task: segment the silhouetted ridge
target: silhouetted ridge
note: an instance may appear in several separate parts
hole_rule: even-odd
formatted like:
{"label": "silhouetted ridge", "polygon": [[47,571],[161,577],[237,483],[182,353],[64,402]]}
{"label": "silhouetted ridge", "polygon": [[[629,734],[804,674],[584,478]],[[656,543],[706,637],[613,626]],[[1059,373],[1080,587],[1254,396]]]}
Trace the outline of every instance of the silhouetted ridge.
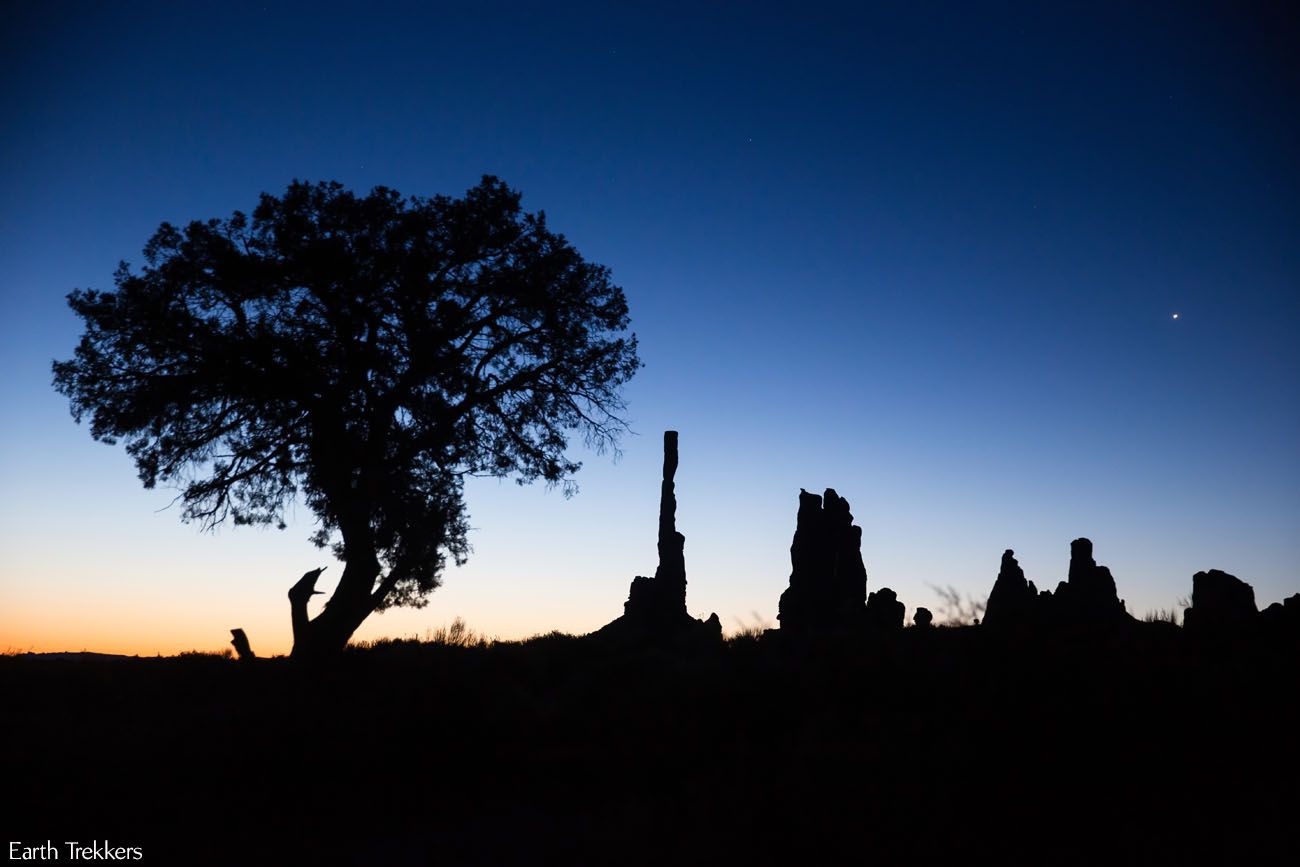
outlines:
{"label": "silhouetted ridge", "polygon": [[669,636],[684,632],[717,638],[721,638],[721,624],[715,613],[706,622],[690,617],[686,605],[686,579],[684,557],[685,536],[676,529],[675,475],[678,468],[678,431],[664,431],[664,453],[657,544],[659,563],[653,577],[636,576],[630,586],[628,599],[624,606],[624,614],[598,631],[597,635]]}
{"label": "silhouetted ridge", "polygon": [[778,617],[782,631],[806,634],[826,630],[858,630],[866,624],[866,590],[867,576],[861,553],[861,528],[854,525],[849,503],[832,489],[826,489],[824,498],[800,489],[795,535],[790,549],[792,568],[789,587],[780,596]]}

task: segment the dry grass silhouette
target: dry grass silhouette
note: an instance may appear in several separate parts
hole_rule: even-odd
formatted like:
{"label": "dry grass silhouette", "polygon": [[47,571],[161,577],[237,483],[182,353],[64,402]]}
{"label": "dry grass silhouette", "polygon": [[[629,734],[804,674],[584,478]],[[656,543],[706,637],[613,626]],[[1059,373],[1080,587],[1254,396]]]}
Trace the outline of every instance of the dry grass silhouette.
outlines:
{"label": "dry grass silhouette", "polygon": [[968,595],[964,597],[958,589],[950,585],[943,587],[933,584],[926,584],[940,597],[940,603],[935,607],[936,625],[945,626],[962,626],[978,624],[983,616],[987,605],[987,596],[980,600]]}
{"label": "dry grass silhouette", "polygon": [[751,620],[748,624],[739,617],[734,618],[737,628],[725,636],[725,640],[729,643],[752,642],[758,641],[769,630],[773,628],[772,624],[760,615],[757,611],[752,611]]}

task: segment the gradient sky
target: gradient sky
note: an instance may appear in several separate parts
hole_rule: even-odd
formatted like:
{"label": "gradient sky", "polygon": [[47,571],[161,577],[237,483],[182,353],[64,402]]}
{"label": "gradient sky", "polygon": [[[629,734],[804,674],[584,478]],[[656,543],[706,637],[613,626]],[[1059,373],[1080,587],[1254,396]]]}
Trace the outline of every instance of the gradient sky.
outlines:
{"label": "gradient sky", "polygon": [[1295,14],[1273,5],[1080,3],[685,4],[79,3],[17,1],[0,6],[0,480],[0,649],[146,653],[222,648],[239,625],[262,654],[289,649],[287,587],[306,569],[335,562],[307,542],[312,521],[302,509],[286,532],[241,528],[205,535],[180,522],[168,491],[142,491],[123,448],[94,443],[50,386],[50,360],[70,356],[81,328],[63,300],[71,288],[108,288],[118,260],[134,261],[159,222],[226,216],[295,179],[334,179],[362,192],[381,183],[411,195],[460,194],[486,172],[499,175],[626,290],[645,365],[626,393],[633,430],[620,460],[587,455],[578,496],[487,480],[468,485],[474,552],[422,609],[372,616],[357,637],[421,634],[458,616],[490,636],[592,630],[620,613],[632,576],[653,573],[661,430],[681,430],[678,526],[685,534],[691,612],[773,622],[786,579],[799,488],[839,490],[862,526],[870,589],[892,586],[910,608],[939,602],[929,583],[986,596],[1007,546],[1041,588],[1065,578],[1070,539],[1088,535],[1134,614],[1175,606],[1198,569],[1222,568],[1253,584],[1260,607],[1300,590],[1300,129]]}

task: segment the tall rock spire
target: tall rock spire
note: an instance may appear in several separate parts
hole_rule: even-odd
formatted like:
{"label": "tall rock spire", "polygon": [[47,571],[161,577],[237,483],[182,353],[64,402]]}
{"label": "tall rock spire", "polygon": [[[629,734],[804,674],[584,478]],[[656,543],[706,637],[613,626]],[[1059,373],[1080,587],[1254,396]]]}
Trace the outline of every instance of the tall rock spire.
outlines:
{"label": "tall rock spire", "polygon": [[721,638],[721,625],[715,613],[706,621],[695,620],[687,613],[684,553],[685,536],[676,529],[675,475],[678,468],[678,432],[669,430],[664,433],[664,457],[660,496],[657,545],[659,562],[653,577],[637,576],[632,580],[623,615],[596,632],[610,638],[624,637],[639,640],[662,636],[688,635],[711,641]]}
{"label": "tall rock spire", "polygon": [[686,579],[684,559],[685,536],[677,531],[675,519],[676,508],[675,487],[675,476],[678,466],[678,431],[664,431],[664,453],[657,544],[659,562],[654,578],[658,593],[662,595],[665,610],[670,608],[681,614],[686,615]]}

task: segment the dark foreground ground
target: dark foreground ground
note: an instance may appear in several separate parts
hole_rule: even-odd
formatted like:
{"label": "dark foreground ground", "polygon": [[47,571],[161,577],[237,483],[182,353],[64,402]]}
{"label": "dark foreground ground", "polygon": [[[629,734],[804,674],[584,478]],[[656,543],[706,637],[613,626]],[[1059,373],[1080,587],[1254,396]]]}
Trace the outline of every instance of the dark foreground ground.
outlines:
{"label": "dark foreground ground", "polygon": [[1218,642],[1197,641],[1169,624],[1138,624],[1119,633],[997,636],[980,627],[907,631],[835,650],[792,649],[775,634],[710,649],[621,649],[560,636],[488,647],[394,644],[351,653],[331,670],[301,671],[280,659],[245,665],[214,657],[108,660],[0,658],[5,781],[4,845],[79,840],[139,847],[145,864],[865,863],[938,862],[1063,864],[1296,863],[1300,777],[1300,658],[1294,638],[1256,634]]}

